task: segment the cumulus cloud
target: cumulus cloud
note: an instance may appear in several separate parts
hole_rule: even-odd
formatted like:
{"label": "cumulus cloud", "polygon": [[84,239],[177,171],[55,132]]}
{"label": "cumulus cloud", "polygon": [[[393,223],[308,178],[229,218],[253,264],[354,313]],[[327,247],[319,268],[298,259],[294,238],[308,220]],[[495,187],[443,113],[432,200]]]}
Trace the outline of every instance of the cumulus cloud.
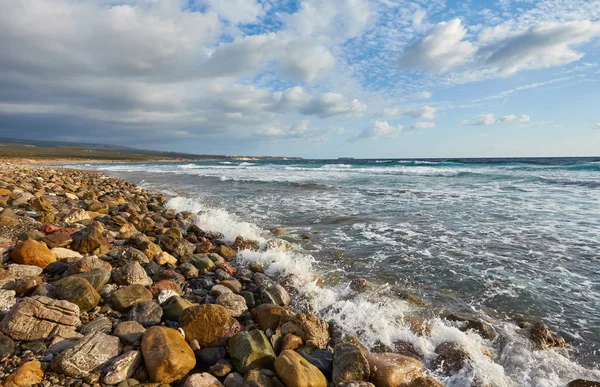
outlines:
{"label": "cumulus cloud", "polygon": [[305,115],[315,115],[319,117],[324,118],[343,114],[353,116],[359,116],[367,110],[367,106],[363,103],[356,99],[348,101],[343,95],[336,93],[326,93],[321,96],[314,98],[304,107],[299,110],[299,112]]}
{"label": "cumulus cloud", "polygon": [[397,136],[404,128],[402,125],[395,126],[391,125],[386,121],[374,121],[371,125],[367,127],[357,136],[355,140],[375,138],[388,138]]}
{"label": "cumulus cloud", "polygon": [[435,128],[435,123],[433,122],[418,122],[413,125],[410,126],[410,129],[416,130],[423,129],[430,129]]}
{"label": "cumulus cloud", "polygon": [[560,22],[543,22],[522,31],[513,31],[513,25],[508,23],[486,29],[481,32],[478,40],[467,36],[467,31],[459,18],[446,22],[442,22],[437,25],[424,37],[417,40],[405,49],[398,61],[400,68],[423,68],[442,73],[459,68],[470,71],[480,71],[487,74],[510,75],[522,70],[544,68],[567,64],[583,58],[583,53],[575,51],[574,47],[587,42],[600,35],[600,23],[587,20]]}
{"label": "cumulus cloud", "polygon": [[487,126],[513,122],[520,123],[530,122],[530,117],[524,114],[519,116],[513,115],[509,115],[503,116],[499,118],[495,118],[495,115],[491,113],[487,113],[474,118],[473,120],[466,120],[462,123],[466,125]]}
{"label": "cumulus cloud", "polygon": [[207,1],[210,5],[212,10],[218,14],[222,18],[234,24],[254,22],[258,18],[264,14],[264,9],[261,4],[254,0],[228,0],[226,1],[212,0]]}
{"label": "cumulus cloud", "polygon": [[444,72],[450,69],[466,62],[475,53],[477,49],[471,42],[464,40],[467,32],[460,19],[454,19],[448,22],[442,22],[435,26],[428,35],[423,38],[418,40],[406,48],[399,59],[399,65],[403,68],[417,68],[422,67],[437,71]]}
{"label": "cumulus cloud", "polygon": [[280,68],[283,73],[291,78],[310,83],[325,76],[331,70],[335,67],[336,61],[332,53],[325,46],[303,44],[299,45],[288,45],[287,54],[281,59]]}

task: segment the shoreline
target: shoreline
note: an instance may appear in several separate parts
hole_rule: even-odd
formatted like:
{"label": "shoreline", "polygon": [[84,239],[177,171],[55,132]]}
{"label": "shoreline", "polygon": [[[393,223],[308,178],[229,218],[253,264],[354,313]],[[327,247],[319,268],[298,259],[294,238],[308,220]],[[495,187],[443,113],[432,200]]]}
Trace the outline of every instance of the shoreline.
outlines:
{"label": "shoreline", "polygon": [[[404,386],[440,386],[440,382],[429,376],[439,366],[447,376],[455,374],[468,365],[471,354],[454,342],[443,342],[435,348],[436,360],[431,364],[409,342],[396,342],[393,348],[366,349],[355,337],[340,338],[332,325],[318,316],[294,313],[289,306],[295,290],[283,281],[279,284],[263,274],[266,268],[255,262],[244,266],[236,258],[239,251],[265,249],[255,241],[238,239],[232,244],[224,242],[222,236],[200,229],[194,222],[195,214],[165,209],[166,197],[145,191],[125,181],[103,176],[100,172],[27,165],[2,165],[0,191],[2,207],[17,209],[13,214],[0,213],[0,221],[13,226],[0,226],[0,237],[3,259],[1,300],[14,293],[15,303],[3,313],[21,319],[20,305],[39,302],[38,308],[51,308],[46,298],[63,300],[79,319],[53,322],[63,332],[20,332],[5,321],[0,324],[0,331],[19,348],[20,354],[8,356],[2,363],[0,382],[10,380],[8,369],[14,374],[33,367],[43,377],[41,384],[66,377],[93,385],[115,385],[124,381],[123,375],[145,381],[172,383],[189,387],[220,384],[193,384],[198,380],[211,380],[215,377],[229,387],[253,380],[261,385],[298,385],[301,374],[320,385],[329,382],[355,383],[346,386],[391,385],[387,378],[400,378]],[[177,370],[177,380],[154,372],[166,364],[144,346],[144,341],[157,340],[168,348],[189,347],[191,353],[176,359],[185,367]],[[543,349],[567,347],[563,338],[536,324],[532,331],[532,339]],[[31,243],[48,260],[41,262],[30,256],[22,246],[12,252],[20,233],[39,242]],[[137,339],[131,342],[118,335],[125,319],[146,325],[144,334],[138,326]],[[484,321],[456,316],[458,323],[482,336],[491,335]],[[111,356],[100,363],[93,363],[91,343],[114,342],[118,344],[105,349]],[[83,374],[76,374],[68,360],[82,355],[91,363]],[[278,248],[287,249],[286,242],[276,236],[285,230],[276,230],[271,239]],[[54,262],[41,244],[55,246]],[[10,266],[15,260],[45,269]],[[427,324],[422,322],[414,331],[427,336]],[[58,291],[53,283],[58,282],[69,291]],[[137,301],[124,307],[123,301],[132,297]],[[184,341],[175,329],[180,327],[185,335]],[[364,287],[367,283],[359,281],[351,286]],[[199,324],[202,318],[217,324]],[[34,220],[26,211],[36,211]],[[42,343],[32,350],[31,342]],[[387,373],[378,373],[377,369],[391,370]],[[13,183],[5,184],[12,173]],[[9,228],[19,232],[7,234]],[[160,318],[168,314],[175,319]]]}

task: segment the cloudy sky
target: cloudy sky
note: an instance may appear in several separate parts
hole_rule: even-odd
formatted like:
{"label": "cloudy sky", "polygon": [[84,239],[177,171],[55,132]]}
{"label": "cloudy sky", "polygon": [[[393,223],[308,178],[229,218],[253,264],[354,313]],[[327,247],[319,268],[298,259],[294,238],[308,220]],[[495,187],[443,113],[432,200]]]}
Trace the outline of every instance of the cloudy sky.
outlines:
{"label": "cloudy sky", "polygon": [[600,155],[600,0],[397,1],[393,0],[122,0],[0,0],[0,136],[127,145],[145,148],[214,154],[291,155],[310,157],[439,157]]}

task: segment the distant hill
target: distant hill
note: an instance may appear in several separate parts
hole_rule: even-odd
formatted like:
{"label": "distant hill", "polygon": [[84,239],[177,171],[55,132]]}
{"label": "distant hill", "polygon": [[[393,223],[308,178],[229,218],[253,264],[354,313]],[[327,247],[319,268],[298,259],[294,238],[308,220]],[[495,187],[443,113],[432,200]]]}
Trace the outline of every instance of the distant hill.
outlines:
{"label": "distant hill", "polygon": [[115,145],[67,142],[5,138],[0,137],[0,158],[20,158],[43,159],[59,158],[64,159],[117,160],[127,161],[170,160],[180,159],[185,160],[246,159],[289,159],[282,157],[262,157],[219,155],[204,155],[176,152],[171,152],[141,149],[125,146]]}

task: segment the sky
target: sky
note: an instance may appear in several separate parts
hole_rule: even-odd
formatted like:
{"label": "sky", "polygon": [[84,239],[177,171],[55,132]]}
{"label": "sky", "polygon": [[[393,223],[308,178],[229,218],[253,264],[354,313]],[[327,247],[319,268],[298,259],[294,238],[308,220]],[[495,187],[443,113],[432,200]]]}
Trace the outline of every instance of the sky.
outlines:
{"label": "sky", "polygon": [[0,137],[129,145],[142,148],[209,154],[295,156],[314,158],[573,156],[600,156],[600,0],[397,1],[393,0],[124,0],[0,0]]}

